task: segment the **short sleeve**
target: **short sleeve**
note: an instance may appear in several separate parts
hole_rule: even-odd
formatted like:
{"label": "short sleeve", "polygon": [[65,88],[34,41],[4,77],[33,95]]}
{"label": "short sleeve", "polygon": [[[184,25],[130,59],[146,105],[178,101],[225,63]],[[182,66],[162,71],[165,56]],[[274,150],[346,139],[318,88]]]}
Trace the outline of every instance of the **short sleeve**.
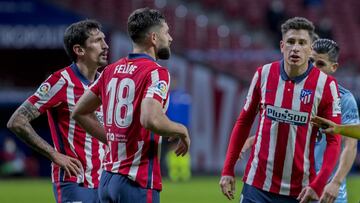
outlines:
{"label": "short sleeve", "polygon": [[89,89],[96,95],[100,98],[101,98],[101,94],[102,86],[103,82],[101,82],[105,79],[103,79],[105,70],[103,70],[100,75],[94,82],[90,87]]}
{"label": "short sleeve", "polygon": [[322,97],[322,101],[320,105],[322,106],[322,110],[319,115],[322,117],[326,118],[335,122],[336,121],[334,120],[339,121],[335,123],[340,123],[341,121],[341,102],[338,90],[338,86],[336,80],[332,78],[329,78],[329,82],[328,85],[325,85],[324,90],[323,96]]}
{"label": "short sleeve", "polygon": [[343,125],[344,124],[358,124],[359,122],[359,116],[357,104],[355,99],[353,95],[350,92],[343,95],[342,94],[341,101],[342,120]]}
{"label": "short sleeve", "polygon": [[169,92],[170,80],[170,76],[168,70],[164,68],[158,68],[152,71],[151,71],[149,75],[148,75],[146,87],[144,97],[149,98],[153,98],[160,102],[163,106],[167,100]]}
{"label": "short sleeve", "polygon": [[35,93],[27,99],[27,101],[34,105],[39,111],[40,113],[44,113],[47,110],[61,103],[66,96],[64,91],[66,84],[66,80],[57,73],[55,73],[50,76],[40,85]]}

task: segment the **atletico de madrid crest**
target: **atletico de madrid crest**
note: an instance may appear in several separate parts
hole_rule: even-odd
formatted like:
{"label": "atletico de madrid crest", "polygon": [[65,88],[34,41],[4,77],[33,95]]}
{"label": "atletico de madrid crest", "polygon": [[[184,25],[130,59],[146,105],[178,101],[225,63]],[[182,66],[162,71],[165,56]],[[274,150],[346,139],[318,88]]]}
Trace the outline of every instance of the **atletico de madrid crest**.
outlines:
{"label": "atletico de madrid crest", "polygon": [[312,92],[311,90],[303,89],[302,88],[300,95],[300,100],[305,104],[306,104],[310,103]]}

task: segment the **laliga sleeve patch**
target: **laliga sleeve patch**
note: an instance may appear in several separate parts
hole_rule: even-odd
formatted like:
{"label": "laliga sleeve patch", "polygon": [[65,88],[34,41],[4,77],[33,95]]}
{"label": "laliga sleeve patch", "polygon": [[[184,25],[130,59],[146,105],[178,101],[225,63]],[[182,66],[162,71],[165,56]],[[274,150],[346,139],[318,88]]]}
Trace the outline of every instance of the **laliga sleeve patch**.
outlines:
{"label": "laliga sleeve patch", "polygon": [[158,95],[163,99],[167,99],[166,98],[168,90],[168,86],[166,82],[163,80],[156,82],[151,88],[150,86],[150,88],[152,92]]}
{"label": "laliga sleeve patch", "polygon": [[40,97],[43,97],[48,94],[49,90],[51,89],[51,85],[47,82],[46,82],[42,84],[41,85],[36,92],[36,95]]}
{"label": "laliga sleeve patch", "polygon": [[333,113],[335,117],[336,115],[337,114],[341,114],[341,101],[339,97],[335,99],[333,103]]}

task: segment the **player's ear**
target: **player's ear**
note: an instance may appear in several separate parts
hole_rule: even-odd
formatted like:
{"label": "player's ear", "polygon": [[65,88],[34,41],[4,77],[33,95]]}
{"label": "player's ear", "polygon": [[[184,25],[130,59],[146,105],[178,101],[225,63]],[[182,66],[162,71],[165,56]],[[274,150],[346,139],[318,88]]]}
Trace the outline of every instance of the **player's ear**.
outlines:
{"label": "player's ear", "polygon": [[73,46],[73,50],[75,54],[79,56],[83,56],[85,53],[85,52],[84,48],[79,45],[80,44],[76,44]]}
{"label": "player's ear", "polygon": [[156,32],[150,32],[149,34],[150,40],[152,45],[156,45],[157,37],[157,36]]}
{"label": "player's ear", "polygon": [[281,53],[283,53],[284,43],[284,41],[282,39],[280,42],[280,47]]}
{"label": "player's ear", "polygon": [[334,73],[337,69],[339,65],[338,63],[333,63],[332,66],[332,70]]}

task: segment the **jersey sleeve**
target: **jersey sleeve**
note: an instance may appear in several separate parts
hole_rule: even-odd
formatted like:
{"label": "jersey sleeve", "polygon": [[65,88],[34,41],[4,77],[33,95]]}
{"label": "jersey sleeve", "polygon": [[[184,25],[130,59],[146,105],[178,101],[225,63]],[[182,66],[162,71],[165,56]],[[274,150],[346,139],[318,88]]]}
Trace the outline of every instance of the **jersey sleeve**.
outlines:
{"label": "jersey sleeve", "polygon": [[341,104],[342,120],[342,124],[359,124],[359,116],[357,104],[355,99],[353,95],[349,92],[349,93],[343,95],[341,99]]}
{"label": "jersey sleeve", "polygon": [[231,133],[230,139],[224,165],[222,172],[222,175],[235,176],[234,169],[235,165],[237,161],[241,150],[246,140],[249,135],[250,130],[254,120],[257,114],[260,101],[261,97],[260,86],[260,69],[255,74],[253,78],[247,95],[246,102],[238,118],[237,119],[235,124]]}
{"label": "jersey sleeve", "polygon": [[66,82],[64,78],[58,73],[55,73],[50,76],[42,83],[34,94],[27,99],[27,101],[34,105],[39,111],[40,113],[44,113],[47,110],[62,103],[64,99],[66,99],[65,91]]}
{"label": "jersey sleeve", "polygon": [[170,83],[170,76],[168,70],[164,68],[158,68],[150,72],[147,79],[145,91],[144,98],[152,98],[158,101],[164,106],[166,102],[168,99]]}
{"label": "jersey sleeve", "polygon": [[101,99],[101,92],[103,85],[104,76],[107,69],[104,69],[99,76],[90,87],[89,89],[96,95]]}
{"label": "jersey sleeve", "polygon": [[[340,135],[327,135],[326,138],[327,145],[323,157],[323,163],[321,168],[314,180],[310,183],[310,187],[314,189],[318,196],[320,197],[325,186],[338,160],[339,154],[340,156],[341,139]],[[336,80],[332,78],[328,78],[329,82],[325,84],[322,100],[319,107],[319,115],[333,121],[338,124],[342,123],[341,122],[341,114],[340,99],[338,90],[338,86]]]}

